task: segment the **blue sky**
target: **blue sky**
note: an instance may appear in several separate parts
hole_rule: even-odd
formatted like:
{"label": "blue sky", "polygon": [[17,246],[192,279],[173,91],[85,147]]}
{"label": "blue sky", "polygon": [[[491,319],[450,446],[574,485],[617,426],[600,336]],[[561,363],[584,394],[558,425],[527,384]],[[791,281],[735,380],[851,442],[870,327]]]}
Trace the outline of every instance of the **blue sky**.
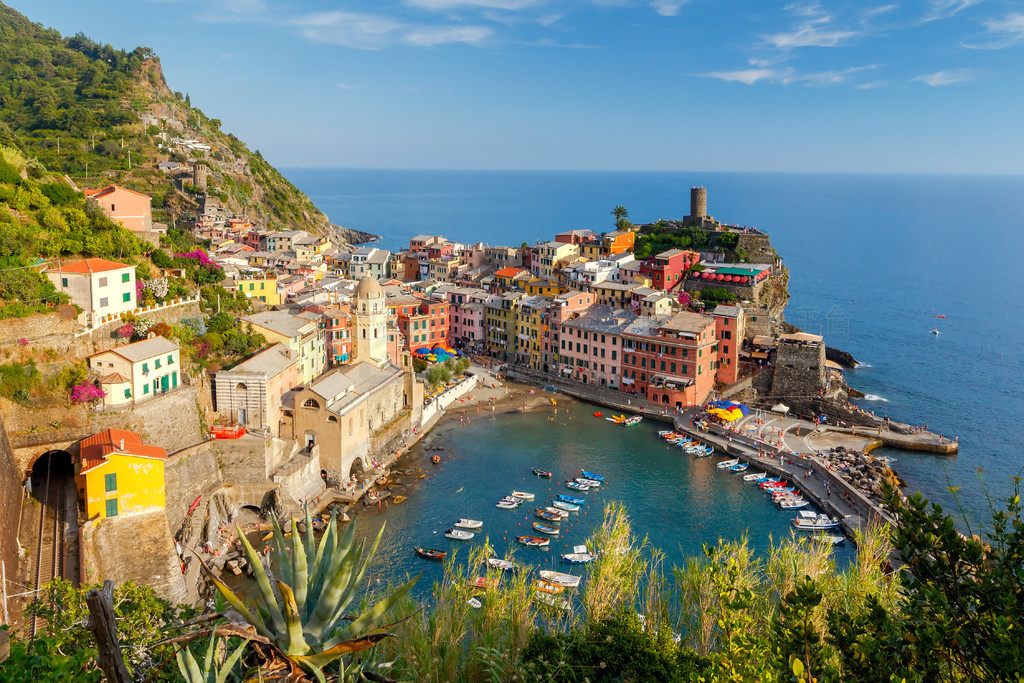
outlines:
{"label": "blue sky", "polygon": [[101,12],[94,3],[77,0],[5,0],[35,22],[125,48],[151,46],[161,58],[167,82],[278,166],[634,170],[738,170],[992,173],[1024,173],[1024,0],[923,0],[916,2],[745,2],[738,0],[398,0],[105,0]]}

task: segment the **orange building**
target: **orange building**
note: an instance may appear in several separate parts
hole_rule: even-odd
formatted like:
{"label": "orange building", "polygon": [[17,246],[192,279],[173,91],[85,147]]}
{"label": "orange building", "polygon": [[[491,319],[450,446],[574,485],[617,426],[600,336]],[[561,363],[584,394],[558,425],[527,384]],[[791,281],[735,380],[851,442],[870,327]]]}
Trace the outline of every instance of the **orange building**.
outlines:
{"label": "orange building", "polygon": [[611,256],[626,252],[632,252],[634,248],[635,238],[635,233],[632,231],[625,231],[619,230],[607,234],[602,237],[603,242],[602,246],[605,255]]}
{"label": "orange building", "polygon": [[712,313],[715,320],[716,336],[719,342],[718,347],[716,380],[726,385],[731,385],[737,381],[739,372],[739,352],[745,333],[743,308],[737,306],[718,305]]}
{"label": "orange building", "polygon": [[713,317],[687,312],[672,316],[640,317],[623,331],[622,389],[644,395],[649,401],[671,408],[682,408],[703,403],[714,386],[717,363],[717,343],[715,321]]}
{"label": "orange building", "polygon": [[84,193],[87,200],[94,201],[105,214],[112,220],[135,232],[152,231],[151,198],[147,195],[115,185],[111,185],[100,189],[85,189]]}

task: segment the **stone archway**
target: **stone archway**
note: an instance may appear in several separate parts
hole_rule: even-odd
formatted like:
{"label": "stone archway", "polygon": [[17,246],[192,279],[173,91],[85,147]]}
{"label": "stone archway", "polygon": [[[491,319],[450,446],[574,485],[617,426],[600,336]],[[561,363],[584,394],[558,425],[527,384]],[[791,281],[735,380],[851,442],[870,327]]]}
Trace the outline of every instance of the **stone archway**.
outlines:
{"label": "stone archway", "polygon": [[358,486],[358,481],[367,475],[367,468],[360,455],[352,460],[345,480],[355,480]]}
{"label": "stone archway", "polygon": [[64,450],[51,450],[43,453],[33,462],[29,472],[29,480],[33,497],[48,504],[52,503],[45,498],[51,498],[58,492],[63,495],[69,489],[74,490],[74,466],[71,454]]}

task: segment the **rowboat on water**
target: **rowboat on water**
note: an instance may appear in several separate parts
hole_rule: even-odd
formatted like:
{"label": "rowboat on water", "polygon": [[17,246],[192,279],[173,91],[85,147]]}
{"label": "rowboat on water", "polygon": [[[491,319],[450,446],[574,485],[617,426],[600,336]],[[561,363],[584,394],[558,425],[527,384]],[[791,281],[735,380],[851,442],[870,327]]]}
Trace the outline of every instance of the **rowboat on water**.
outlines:
{"label": "rowboat on water", "polygon": [[812,541],[834,546],[844,544],[846,540],[845,536],[838,534],[814,534],[811,538]]}
{"label": "rowboat on water", "polygon": [[475,530],[482,528],[483,524],[483,521],[461,518],[453,525],[457,528]]}
{"label": "rowboat on water", "polygon": [[415,552],[421,557],[433,560],[443,560],[446,556],[446,552],[441,550],[416,547]]}
{"label": "rowboat on water", "polygon": [[575,552],[561,555],[561,559],[565,562],[571,564],[585,564],[593,561],[596,559],[596,555],[588,552]]}
{"label": "rowboat on water", "polygon": [[563,483],[566,487],[575,490],[584,491],[588,491],[590,487],[586,485],[580,483],[576,481],[567,481]]}
{"label": "rowboat on water", "polygon": [[574,480],[578,483],[582,484],[591,488],[596,488],[600,487],[602,482],[583,477],[575,477]]}
{"label": "rowboat on water", "polygon": [[786,499],[778,502],[781,509],[799,509],[805,507],[810,504],[807,500],[800,498],[793,499]]}
{"label": "rowboat on water", "polygon": [[747,470],[750,464],[747,463],[739,463],[728,468],[730,472],[737,473],[743,472]]}
{"label": "rowboat on water", "polygon": [[536,476],[544,478],[550,478],[553,476],[551,471],[547,471],[539,468],[533,467],[532,471]]}
{"label": "rowboat on water", "polygon": [[558,496],[558,500],[575,505],[582,505],[585,501],[585,499],[568,495],[560,494]]}
{"label": "rowboat on water", "polygon": [[512,497],[517,498],[521,500],[528,501],[533,501],[535,497],[533,493],[526,492],[520,491],[513,491],[511,494]]}
{"label": "rowboat on water", "polygon": [[559,528],[551,525],[538,522],[534,522],[532,525],[534,529],[540,532],[553,536],[559,536]]}
{"label": "rowboat on water", "polygon": [[554,513],[541,509],[536,509],[534,512],[535,516],[539,518],[547,521],[556,522],[560,520],[561,516],[558,514]]}
{"label": "rowboat on water", "polygon": [[446,538],[463,541],[471,540],[476,535],[472,532],[453,528],[449,528],[444,534]]}
{"label": "rowboat on water", "polygon": [[726,469],[731,467],[739,463],[739,459],[732,459],[717,463],[717,468],[722,469]]}
{"label": "rowboat on water", "polygon": [[578,511],[580,507],[579,504],[573,504],[563,500],[553,501],[552,506],[563,511],[569,512],[573,512]]}
{"label": "rowboat on water", "polygon": [[469,581],[469,586],[473,588],[482,589],[495,588],[499,583],[498,577],[490,578],[481,576]]}
{"label": "rowboat on water", "polygon": [[627,427],[637,426],[643,420],[643,416],[638,416],[633,416],[623,421],[622,424]]}
{"label": "rowboat on water", "polygon": [[576,575],[548,570],[541,570],[539,574],[541,578],[550,583],[572,588],[576,587],[580,584],[581,577]]}
{"label": "rowboat on water", "polygon": [[756,473],[746,474],[743,478],[745,482],[753,482],[766,476],[766,472]]}
{"label": "rowboat on water", "polygon": [[565,519],[569,517],[569,511],[565,509],[561,509],[556,507],[545,507],[541,510],[553,515],[558,519]]}
{"label": "rowboat on water", "polygon": [[521,544],[533,547],[544,547],[550,545],[550,539],[546,538],[527,536],[521,536],[516,539]]}
{"label": "rowboat on water", "polygon": [[467,604],[471,607],[475,609],[479,609],[482,607],[482,603],[475,597],[472,597],[467,600]]}
{"label": "rowboat on water", "polygon": [[500,509],[514,509],[518,508],[521,503],[519,502],[512,502],[505,500],[501,500],[495,505]]}
{"label": "rowboat on water", "polygon": [[395,496],[392,500],[393,503],[399,504],[405,501],[408,497],[400,495],[399,496]]}
{"label": "rowboat on water", "polygon": [[515,565],[511,561],[496,557],[492,557],[485,560],[488,567],[501,570],[502,571],[511,571],[515,569]]}
{"label": "rowboat on water", "polygon": [[542,580],[536,580],[534,585],[537,590],[543,593],[552,594],[558,594],[565,591],[565,586],[552,583]]}
{"label": "rowboat on water", "polygon": [[604,476],[594,473],[583,470],[582,473],[583,477],[600,482],[604,482],[605,480]]}

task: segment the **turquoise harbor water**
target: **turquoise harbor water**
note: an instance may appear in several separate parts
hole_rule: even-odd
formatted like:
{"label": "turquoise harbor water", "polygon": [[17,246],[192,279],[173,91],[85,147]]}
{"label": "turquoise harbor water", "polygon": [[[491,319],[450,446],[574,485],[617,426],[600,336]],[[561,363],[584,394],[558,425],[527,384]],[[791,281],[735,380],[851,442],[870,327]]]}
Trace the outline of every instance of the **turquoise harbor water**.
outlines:
{"label": "turquoise harbor water", "polygon": [[[755,486],[742,482],[742,477],[715,468],[721,457],[695,459],[656,436],[666,425],[648,420],[636,427],[625,428],[592,416],[596,407],[580,403],[573,408],[545,409],[525,414],[518,412],[473,418],[468,427],[457,420],[446,422],[426,437],[422,446],[443,446],[441,465],[429,464],[429,453],[417,447],[398,467],[421,467],[428,476],[422,480],[402,476],[414,484],[394,491],[410,495],[406,501],[378,513],[374,507],[356,514],[361,535],[373,536],[384,522],[388,526],[371,573],[383,583],[404,581],[406,575],[426,571],[417,592],[427,596],[434,580],[441,578],[442,564],[417,558],[412,548],[419,546],[455,551],[464,559],[471,544],[483,543],[485,536],[501,556],[514,545],[517,560],[537,566],[580,573],[579,566],[562,564],[558,555],[583,542],[601,523],[604,504],[615,500],[626,505],[636,534],[666,553],[666,569],[702,552],[702,543],[714,543],[718,537],[735,540],[748,536],[752,547],[764,551],[771,539],[789,538],[793,513],[781,511]],[[532,528],[534,510],[561,493],[585,497],[587,502],[562,525],[563,532],[551,541],[551,551],[517,545],[515,535],[543,536]],[[607,483],[597,492],[578,493],[559,484],[582,468],[603,475]],[[470,542],[447,540],[443,534],[460,516],[483,521],[483,530]],[[537,498],[515,510],[497,509],[495,503],[513,490],[532,492]],[[849,546],[836,549],[836,560],[844,566],[856,552]],[[534,465],[554,472],[552,479],[540,479],[531,473]]]}
{"label": "turquoise harbor water", "polygon": [[[518,245],[571,228],[612,229],[611,207],[624,204],[636,224],[688,214],[688,190],[695,183],[708,187],[709,212],[724,222],[753,225],[768,232],[792,273],[787,319],[811,332],[824,333],[829,344],[849,351],[865,365],[848,374],[849,383],[871,395],[865,407],[960,439],[960,455],[949,458],[898,452],[896,468],[914,489],[951,508],[947,480],[962,487],[959,496],[970,519],[984,519],[988,505],[975,473],[980,467],[994,495],[1004,495],[1024,464],[1024,387],[1024,267],[1024,177],[733,173],[511,172],[290,169],[286,174],[337,223],[384,235],[381,245],[396,250],[417,233],[441,234],[458,241]],[[745,520],[755,541],[767,531],[752,507],[702,507],[711,497],[697,471],[661,471],[689,502],[677,514],[685,524],[657,539],[664,550],[696,549],[736,519]],[[481,451],[499,451],[508,435],[499,424],[474,435]],[[439,476],[438,505],[443,503],[448,477],[471,476],[472,462],[450,464]],[[564,436],[540,423],[538,437],[554,451]],[[639,472],[649,466],[632,460]],[[608,458],[626,457],[610,450]]]}

